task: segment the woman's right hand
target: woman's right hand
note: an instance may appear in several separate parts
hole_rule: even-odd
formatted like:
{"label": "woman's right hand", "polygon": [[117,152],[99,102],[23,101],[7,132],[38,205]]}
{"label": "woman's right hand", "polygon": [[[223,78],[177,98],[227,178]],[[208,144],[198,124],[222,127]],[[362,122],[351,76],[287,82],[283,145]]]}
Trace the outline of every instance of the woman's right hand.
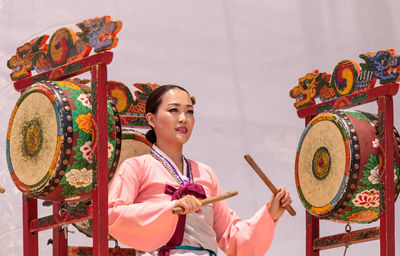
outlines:
{"label": "woman's right hand", "polygon": [[184,209],[184,211],[182,214],[198,213],[201,214],[202,212],[201,208],[200,210],[201,204],[201,203],[199,199],[192,195],[187,195],[182,198],[178,200],[175,200],[175,207],[180,207]]}

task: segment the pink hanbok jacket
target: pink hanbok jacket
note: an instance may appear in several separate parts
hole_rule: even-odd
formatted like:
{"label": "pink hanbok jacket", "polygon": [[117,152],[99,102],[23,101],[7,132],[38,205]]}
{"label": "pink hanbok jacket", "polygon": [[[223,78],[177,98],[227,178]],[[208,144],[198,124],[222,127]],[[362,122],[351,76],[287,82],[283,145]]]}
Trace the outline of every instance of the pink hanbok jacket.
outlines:
{"label": "pink hanbok jacket", "polygon": [[[179,188],[178,184],[160,162],[150,155],[144,155],[137,157],[130,158],[123,162],[116,172],[114,179],[109,189],[109,201],[108,205],[109,221],[109,233],[116,239],[126,245],[142,251],[154,251],[166,244],[174,233],[178,219],[177,215],[171,214],[175,204],[171,199],[171,195],[163,194],[166,184]],[[264,255],[270,246],[273,238],[276,223],[268,213],[268,203],[260,209],[251,219],[241,220],[236,213],[229,208],[226,201],[221,201],[212,204],[214,214],[213,225],[218,245],[227,255],[257,256]],[[190,160],[194,182],[203,186],[208,198],[222,193],[217,179],[211,168],[203,164]]]}

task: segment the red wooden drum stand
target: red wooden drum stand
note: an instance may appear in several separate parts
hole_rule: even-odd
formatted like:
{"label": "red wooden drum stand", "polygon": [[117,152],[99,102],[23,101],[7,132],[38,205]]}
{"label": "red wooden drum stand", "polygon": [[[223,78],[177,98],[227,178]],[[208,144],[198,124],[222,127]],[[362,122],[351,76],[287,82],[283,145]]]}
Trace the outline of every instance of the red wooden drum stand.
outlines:
{"label": "red wooden drum stand", "polygon": [[[91,134],[92,141],[88,142],[94,154],[86,148],[83,154],[95,172],[93,179],[86,177],[85,188],[79,183],[73,188],[63,190],[61,194],[66,200],[57,201],[53,196],[53,215],[38,218],[38,199],[43,199],[67,186],[60,175],[71,176],[73,171],[62,169],[73,162],[71,154],[77,159],[76,147],[71,148],[76,136],[62,137],[66,134],[73,134],[77,128],[70,126],[56,129],[57,150],[63,150],[61,154],[56,153],[51,161],[51,167],[44,178],[37,179],[31,183],[23,183],[29,178],[24,169],[32,171],[19,162],[16,169],[13,161],[17,162],[19,151],[14,149],[15,137],[11,136],[14,123],[10,122],[7,137],[7,155],[11,177],[19,189],[24,192],[22,197],[23,207],[23,247],[24,255],[39,256],[38,239],[38,231],[53,229],[53,255],[61,256],[94,253],[91,255],[135,255],[135,249],[108,248],[109,239],[108,232],[108,183],[114,173],[109,170],[116,168],[120,152],[121,134],[120,122],[128,129],[135,127],[149,127],[144,117],[144,106],[149,93],[158,85],[154,84],[134,84],[140,92],[134,101],[128,88],[118,81],[107,81],[107,65],[111,63],[114,53],[107,51],[115,47],[119,39],[115,36],[120,30],[122,25],[121,21],[112,21],[109,16],[85,20],[76,25],[83,31],[76,33],[68,28],[61,28],[54,32],[47,44],[48,35],[43,35],[33,39],[17,49],[16,55],[10,58],[7,64],[12,71],[10,76],[14,83],[15,90],[21,92],[28,91],[30,86],[34,84],[42,94],[48,96],[55,109],[62,108],[61,115],[57,112],[57,125],[71,123],[71,115],[62,113],[71,111],[76,105],[67,106],[71,101],[66,94],[70,95],[73,91],[64,90],[60,87],[80,89],[71,82],[62,82],[55,86],[46,87],[46,82],[41,84],[40,81],[61,81],[90,71],[91,79],[90,93],[81,97],[82,104],[91,108],[91,113],[81,115],[75,119],[85,118],[86,133]],[[65,225],[87,221],[92,218],[91,234],[93,239],[93,248],[69,246]],[[25,126],[24,140],[29,141],[21,146],[31,157],[39,151],[44,142],[40,140],[42,131],[40,125]],[[84,203],[85,207],[74,207],[72,212],[65,209],[65,201],[74,202],[80,198],[78,193],[83,191],[87,193],[92,192],[91,203]],[[140,134],[128,130],[129,139],[138,141],[145,146],[144,150],[152,145]],[[111,117],[119,125],[110,129],[110,113],[118,110],[119,114]],[[109,98],[114,96],[118,103],[111,110]],[[17,104],[12,115],[12,121],[16,115],[19,105]],[[111,129],[119,133],[117,137],[108,132]],[[110,134],[116,144],[109,146]],[[18,178],[17,169],[23,172],[22,179]],[[110,155],[117,156],[115,161],[110,161]],[[90,94],[91,102],[85,101]],[[36,71],[36,75],[31,74],[32,70]],[[93,48],[95,53],[89,56]]]}
{"label": "red wooden drum stand", "polygon": [[[296,99],[295,107],[300,118],[305,118],[306,127],[317,114],[327,111],[349,108],[375,101],[378,103],[378,115],[380,119],[381,139],[380,144],[383,156],[393,156],[394,148],[393,133],[393,96],[397,94],[399,87],[399,56],[395,55],[393,49],[389,49],[360,55],[366,62],[361,65],[361,70],[356,62],[349,60],[342,61],[336,66],[332,75],[321,73],[316,70],[299,79],[299,84],[290,91],[290,96]],[[383,197],[383,202],[381,206],[380,223],[378,227],[354,231],[346,230],[347,233],[332,235],[325,237],[319,237],[319,219],[306,210],[306,256],[318,256],[320,250],[380,239],[380,256],[395,256],[395,193],[394,161],[394,157],[385,157],[385,163],[379,172],[384,189],[380,192]],[[381,85],[374,88],[376,80],[380,80]],[[316,103],[315,98],[320,98],[320,103]],[[379,59],[388,61],[374,61]]]}
{"label": "red wooden drum stand", "polygon": [[96,176],[97,184],[92,192],[93,206],[85,215],[74,218],[67,213],[60,214],[59,203],[53,203],[53,215],[38,219],[37,212],[37,199],[31,198],[23,195],[23,226],[24,248],[24,255],[30,255],[34,256],[38,255],[38,231],[53,229],[53,255],[63,256],[67,255],[67,239],[64,233],[61,229],[61,226],[91,218],[93,218],[93,255],[108,255],[108,192],[107,139],[107,71],[106,66],[111,62],[113,53],[105,51],[59,67],[38,75],[19,80],[14,83],[15,88],[20,91],[31,85],[34,81],[42,76],[46,75],[50,77],[52,73],[64,74],[65,69],[72,65],[80,65],[82,68],[66,75],[59,75],[55,80],[62,80],[90,70],[92,79],[92,84],[98,84],[95,88],[97,107],[95,116],[95,120],[98,131],[98,144],[95,153],[97,161]]}

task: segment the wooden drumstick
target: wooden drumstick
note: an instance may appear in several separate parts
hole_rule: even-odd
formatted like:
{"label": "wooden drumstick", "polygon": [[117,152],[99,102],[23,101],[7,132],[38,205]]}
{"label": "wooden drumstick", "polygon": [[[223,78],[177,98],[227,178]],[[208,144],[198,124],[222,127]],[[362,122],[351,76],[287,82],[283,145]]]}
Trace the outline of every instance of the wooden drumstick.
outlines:
{"label": "wooden drumstick", "polygon": [[5,189],[4,188],[0,186],[0,194],[4,193],[5,191]]}
{"label": "wooden drumstick", "polygon": [[[268,187],[275,196],[278,192],[277,188],[273,185],[273,184],[266,176],[251,157],[251,156],[247,154],[243,156],[246,160],[254,170]],[[291,216],[295,216],[296,214],[295,210],[294,210],[290,205],[285,208],[289,213]]]}
{"label": "wooden drumstick", "polygon": [[[232,197],[237,195],[238,193],[238,191],[237,190],[233,190],[210,198],[206,198],[206,199],[200,201],[202,206],[216,202]],[[175,207],[172,211],[173,214],[181,214],[184,212],[184,208],[177,206],[179,207]]]}

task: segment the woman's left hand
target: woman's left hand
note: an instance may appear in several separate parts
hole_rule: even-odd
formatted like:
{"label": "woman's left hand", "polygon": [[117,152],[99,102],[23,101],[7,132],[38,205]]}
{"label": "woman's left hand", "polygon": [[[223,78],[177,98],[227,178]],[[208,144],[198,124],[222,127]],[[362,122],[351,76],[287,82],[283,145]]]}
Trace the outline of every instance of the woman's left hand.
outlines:
{"label": "woman's left hand", "polygon": [[270,202],[270,205],[268,210],[273,220],[275,221],[280,218],[283,214],[285,210],[285,207],[289,206],[292,202],[292,200],[289,193],[286,189],[285,187],[280,187],[276,195],[272,195]]}

